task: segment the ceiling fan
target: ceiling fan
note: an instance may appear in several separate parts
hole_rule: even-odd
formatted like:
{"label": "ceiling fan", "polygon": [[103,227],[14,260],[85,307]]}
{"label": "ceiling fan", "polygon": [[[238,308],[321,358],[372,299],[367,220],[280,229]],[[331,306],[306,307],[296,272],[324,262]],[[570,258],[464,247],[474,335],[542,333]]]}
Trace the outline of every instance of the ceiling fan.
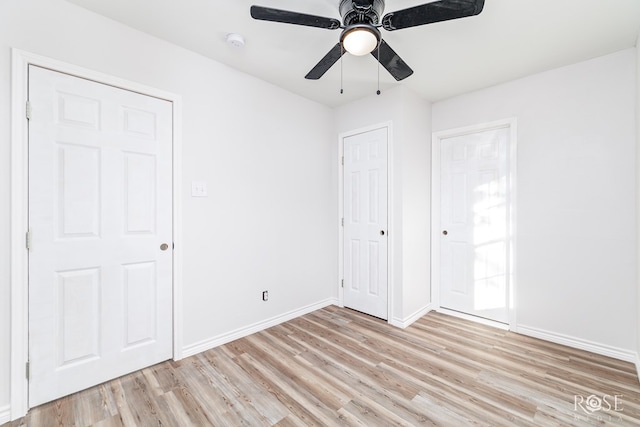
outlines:
{"label": "ceiling fan", "polygon": [[342,23],[336,19],[259,6],[251,6],[250,12],[253,19],[328,29],[330,30],[343,29],[340,40],[304,78],[318,80],[344,55],[345,51],[357,56],[365,55],[371,53],[398,82],[412,75],[413,71],[381,37],[380,27],[390,31],[477,15],[483,10],[484,0],[440,0],[383,15],[385,0],[340,0],[339,11],[342,17]]}

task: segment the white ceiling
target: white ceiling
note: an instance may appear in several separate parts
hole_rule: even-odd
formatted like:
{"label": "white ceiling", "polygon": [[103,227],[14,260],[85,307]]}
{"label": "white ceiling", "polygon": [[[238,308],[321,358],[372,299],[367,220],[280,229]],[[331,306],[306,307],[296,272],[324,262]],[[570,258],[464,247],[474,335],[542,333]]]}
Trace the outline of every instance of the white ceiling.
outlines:
{"label": "white ceiling", "polygon": [[[383,31],[383,37],[416,73],[399,84],[384,69],[380,67],[380,83],[382,91],[402,84],[429,100],[434,101],[634,46],[640,27],[640,0],[486,0],[483,12],[477,16],[390,32]],[[337,106],[375,93],[377,89],[378,66],[374,58],[369,55],[362,57],[345,56],[343,60],[343,80],[344,94],[340,94],[341,67],[339,61],[318,81],[305,80],[304,75],[338,42],[340,31],[252,20],[248,10],[252,4],[341,19],[336,0],[69,0],[73,3],[145,32],[206,56],[328,106]],[[429,0],[387,0],[385,13],[425,3]],[[243,49],[235,49],[225,43],[227,33],[241,33],[247,42]]]}

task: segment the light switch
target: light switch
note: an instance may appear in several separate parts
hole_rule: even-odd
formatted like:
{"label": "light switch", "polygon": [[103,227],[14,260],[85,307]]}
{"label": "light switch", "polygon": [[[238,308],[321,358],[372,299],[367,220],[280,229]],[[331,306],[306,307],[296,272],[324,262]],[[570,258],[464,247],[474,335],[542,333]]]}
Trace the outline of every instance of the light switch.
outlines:
{"label": "light switch", "polygon": [[198,181],[193,181],[192,184],[192,191],[191,193],[192,197],[207,197],[207,189],[206,182]]}

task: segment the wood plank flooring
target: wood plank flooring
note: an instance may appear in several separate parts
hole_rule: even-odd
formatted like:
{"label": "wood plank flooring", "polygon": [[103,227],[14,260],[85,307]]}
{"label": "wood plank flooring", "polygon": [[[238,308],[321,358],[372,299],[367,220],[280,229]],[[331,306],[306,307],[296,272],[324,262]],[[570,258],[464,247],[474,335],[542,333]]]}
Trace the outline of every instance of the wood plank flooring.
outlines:
{"label": "wood plank flooring", "polygon": [[632,364],[431,312],[405,330],[392,327],[385,322],[347,309],[328,307],[181,361],[163,363],[31,410],[27,416],[1,427],[32,426],[301,426],[305,425],[402,426],[640,426],[640,385]]}

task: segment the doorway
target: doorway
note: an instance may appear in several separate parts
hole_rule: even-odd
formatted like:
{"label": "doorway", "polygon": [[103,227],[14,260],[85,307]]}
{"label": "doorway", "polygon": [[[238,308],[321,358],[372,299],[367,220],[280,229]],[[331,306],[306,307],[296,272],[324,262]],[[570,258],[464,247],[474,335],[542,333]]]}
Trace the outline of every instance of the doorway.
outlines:
{"label": "doorway", "polygon": [[35,406],[171,358],[172,354],[172,238],[171,102],[166,101],[35,66],[29,66],[29,359],[29,405]]}
{"label": "doorway", "polygon": [[436,133],[433,140],[434,219],[432,223],[434,300],[441,311],[503,325],[513,324],[514,311],[512,302],[514,297],[513,261],[515,178],[515,119]]}
{"label": "doorway", "polygon": [[[42,165],[30,162],[29,133],[40,131],[30,126],[40,107],[29,103],[30,75],[39,69],[97,85],[158,101],[169,107],[163,114],[162,122],[168,123],[168,160],[170,173],[151,184],[143,176],[157,175],[166,168],[166,163],[150,159],[155,155],[133,144],[123,150],[127,157],[120,170],[131,185],[102,185],[107,192],[119,187],[130,215],[126,218],[127,226],[118,230],[120,237],[128,234],[143,238],[166,229],[167,220],[147,221],[153,216],[148,208],[168,195],[170,203],[162,203],[163,211],[168,213],[169,234],[160,236],[165,244],[156,246],[170,262],[131,259],[122,263],[120,282],[127,282],[123,296],[126,301],[119,333],[124,339],[123,352],[134,354],[137,349],[158,341],[169,342],[151,351],[155,358],[179,360],[182,356],[181,320],[181,284],[180,159],[181,100],[178,95],[49,58],[12,48],[12,104],[11,265],[11,420],[24,416],[29,408],[50,398],[35,397],[30,403],[30,378],[39,375],[44,364],[29,359],[31,320],[38,321],[38,308],[30,305],[30,265],[37,246],[42,249],[42,231],[35,233],[29,226],[37,209],[30,209],[29,191],[38,191],[30,185],[30,171]],[[55,171],[52,181],[65,182],[66,192],[57,190],[46,197],[55,201],[49,220],[53,223],[48,232],[51,241],[86,243],[98,234],[106,235],[99,226],[107,223],[104,212],[96,222],[96,203],[89,190],[107,178],[86,165],[103,159],[99,149],[87,147],[88,135],[98,128],[106,128],[106,122],[94,120],[97,112],[95,97],[61,89],[49,106],[59,125],[68,129],[55,131],[45,130],[57,145],[47,167]],[[96,328],[96,307],[108,298],[98,289],[109,281],[99,272],[100,264],[92,261],[86,268],[60,268],[54,276],[53,305],[75,308],[68,313],[76,317],[60,315],[51,322],[59,345],[64,338],[65,351],[58,349],[46,357],[64,365],[56,369],[61,372],[90,361],[105,348],[98,340],[73,340],[79,336],[90,336],[84,332]],[[142,105],[128,99],[117,114],[121,129],[140,139],[153,139],[150,124],[155,122],[158,135],[167,133],[160,130],[159,117]],[[134,304],[141,294],[156,293],[158,304],[150,308]],[[84,137],[74,141],[65,134],[73,126]],[[168,270],[169,292],[161,291],[160,277],[167,277]],[[115,363],[129,371],[136,370],[135,363]],[[170,316],[161,321],[155,314],[165,312],[168,305]],[[167,333],[162,336],[154,333],[161,324]],[[86,258],[91,251],[67,258]],[[121,218],[127,210],[118,208]],[[160,188],[170,188],[169,193],[163,192]]]}
{"label": "doorway", "polygon": [[388,305],[389,292],[388,279],[388,262],[389,256],[388,233],[388,136],[389,128],[385,126],[354,132],[341,137],[343,155],[342,159],[343,175],[342,196],[343,215],[341,220],[343,229],[342,238],[343,260],[342,297],[344,306],[385,320],[389,318]]}

